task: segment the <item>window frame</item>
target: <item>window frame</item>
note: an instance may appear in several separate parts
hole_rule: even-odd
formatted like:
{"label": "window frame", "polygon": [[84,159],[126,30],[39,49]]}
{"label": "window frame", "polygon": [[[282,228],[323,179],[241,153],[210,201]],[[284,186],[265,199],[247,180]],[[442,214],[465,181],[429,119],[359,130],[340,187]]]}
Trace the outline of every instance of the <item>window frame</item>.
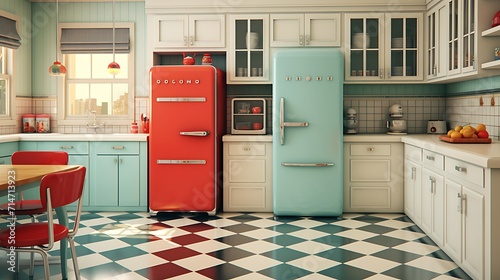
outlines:
{"label": "window frame", "polygon": [[[6,98],[7,96],[6,114],[0,114],[0,125],[5,126],[18,125],[19,123],[17,118],[15,102],[15,86],[16,80],[15,69],[16,55],[19,49],[12,49],[4,47],[5,52],[4,54],[5,56],[2,60],[3,64],[2,66],[5,72],[5,73],[0,72],[0,77],[5,78],[7,81]],[[21,17],[7,12],[0,9],[0,16],[8,18],[16,21],[17,30],[21,30]]]}
{"label": "window frame", "polygon": [[[128,93],[129,91],[127,114],[122,116],[104,115],[97,115],[97,121],[106,123],[104,125],[128,125],[134,120],[135,102],[135,56],[135,39],[134,22],[115,22],[115,28],[129,28],[130,36],[130,50],[128,60]],[[65,76],[63,77],[53,77],[57,79],[57,96],[58,100],[57,105],[57,113],[58,125],[86,125],[94,120],[90,114],[77,116],[67,116],[67,94],[69,83],[65,82],[69,79]],[[57,35],[58,37],[58,42],[60,42],[61,32],[63,28],[113,28],[113,23],[109,22],[103,23],[59,23]],[[58,55],[62,63],[67,67],[66,55],[62,54],[58,44],[57,49]]]}

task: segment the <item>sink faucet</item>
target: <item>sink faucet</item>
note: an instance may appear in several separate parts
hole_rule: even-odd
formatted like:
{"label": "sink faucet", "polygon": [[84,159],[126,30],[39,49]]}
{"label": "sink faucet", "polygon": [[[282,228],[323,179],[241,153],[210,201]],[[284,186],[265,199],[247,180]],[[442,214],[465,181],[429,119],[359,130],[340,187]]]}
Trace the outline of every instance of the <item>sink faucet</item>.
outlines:
{"label": "sink faucet", "polygon": [[90,128],[94,129],[94,133],[97,133],[97,129],[103,127],[105,122],[97,123],[96,116],[96,112],[97,111],[88,109],[88,114],[89,112],[92,116],[93,114],[93,122],[91,123],[87,123],[87,127]]}

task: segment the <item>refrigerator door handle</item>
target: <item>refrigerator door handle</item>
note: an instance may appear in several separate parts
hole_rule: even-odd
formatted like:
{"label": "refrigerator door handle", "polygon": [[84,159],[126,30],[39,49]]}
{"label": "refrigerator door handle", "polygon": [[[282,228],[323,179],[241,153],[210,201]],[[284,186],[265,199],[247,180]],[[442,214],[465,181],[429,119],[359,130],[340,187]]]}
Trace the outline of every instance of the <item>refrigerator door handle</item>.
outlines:
{"label": "refrigerator door handle", "polygon": [[206,98],[204,97],[159,97],[155,100],[158,102],[206,102]]}
{"label": "refrigerator door handle", "polygon": [[209,131],[191,131],[189,132],[180,132],[180,135],[187,136],[192,136],[203,137],[208,135],[209,133]]}
{"label": "refrigerator door handle", "polygon": [[308,122],[285,122],[284,117],[284,98],[281,98],[280,101],[280,111],[279,115],[280,129],[280,144],[283,145],[284,145],[284,130],[286,126],[293,127],[306,127],[308,126]]}
{"label": "refrigerator door handle", "polygon": [[297,163],[293,163],[285,162],[280,165],[287,167],[321,167],[334,166],[334,163]]}
{"label": "refrigerator door handle", "polygon": [[157,160],[157,164],[206,164],[206,160]]}

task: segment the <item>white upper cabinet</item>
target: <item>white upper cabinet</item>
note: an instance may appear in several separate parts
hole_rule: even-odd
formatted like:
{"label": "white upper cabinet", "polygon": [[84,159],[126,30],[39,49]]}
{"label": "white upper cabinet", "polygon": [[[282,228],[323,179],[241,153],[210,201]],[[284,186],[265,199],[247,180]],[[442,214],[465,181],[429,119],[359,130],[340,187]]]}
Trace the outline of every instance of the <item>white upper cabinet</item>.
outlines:
{"label": "white upper cabinet", "polygon": [[427,12],[427,34],[426,32],[427,39],[427,63],[426,76],[428,80],[444,77],[447,73],[448,63],[447,53],[448,35],[448,14],[447,3],[443,2]]}
{"label": "white upper cabinet", "polygon": [[153,47],[156,48],[225,48],[225,15],[217,15],[155,15],[152,21],[154,33]]}
{"label": "white upper cabinet", "polygon": [[270,47],[319,47],[324,46],[335,47],[341,45],[341,31],[340,33],[341,24],[340,20],[341,16],[339,13],[313,13],[309,14],[271,14],[270,17]]}
{"label": "white upper cabinet", "polygon": [[423,81],[423,13],[389,13],[387,14],[346,14],[345,19],[346,40],[345,45],[346,65],[345,80],[352,82],[390,82]]}

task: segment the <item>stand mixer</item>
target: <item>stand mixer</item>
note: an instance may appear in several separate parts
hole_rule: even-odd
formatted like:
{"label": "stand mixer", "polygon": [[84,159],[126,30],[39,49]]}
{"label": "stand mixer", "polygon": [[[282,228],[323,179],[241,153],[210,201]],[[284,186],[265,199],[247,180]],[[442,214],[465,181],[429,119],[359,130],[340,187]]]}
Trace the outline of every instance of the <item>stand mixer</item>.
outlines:
{"label": "stand mixer", "polygon": [[400,135],[402,134],[406,134],[405,129],[406,131],[407,127],[406,120],[402,119],[403,117],[403,113],[402,106],[399,104],[393,104],[389,109],[389,117],[393,119],[388,121],[387,122],[387,127],[390,131],[386,133],[391,134],[396,134]]}
{"label": "stand mixer", "polygon": [[347,108],[344,115],[344,123],[345,133],[348,134],[355,134],[357,133],[356,129],[358,126],[357,114],[356,110],[352,108]]}

